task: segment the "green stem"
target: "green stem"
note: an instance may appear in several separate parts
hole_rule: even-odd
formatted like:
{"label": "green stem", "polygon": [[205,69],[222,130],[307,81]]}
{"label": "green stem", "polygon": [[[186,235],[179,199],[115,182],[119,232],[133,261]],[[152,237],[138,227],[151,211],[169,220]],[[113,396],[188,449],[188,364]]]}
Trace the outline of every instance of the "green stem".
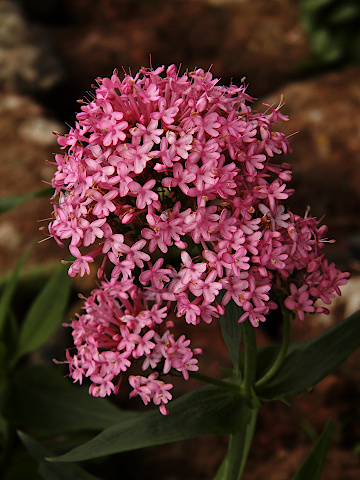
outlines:
{"label": "green stem", "polygon": [[283,320],[284,318],[283,327],[283,340],[279,354],[274,363],[264,376],[256,382],[255,387],[257,389],[261,388],[273,378],[279,370],[282,365],[287,354],[289,345],[290,325],[290,316],[287,312],[283,311]]}
{"label": "green stem", "polygon": [[244,470],[251,445],[255,429],[257,414],[257,409],[253,409],[250,421],[247,426],[235,434],[230,436],[227,454],[218,471],[214,479],[215,480],[241,480],[242,475]]}
{"label": "green stem", "polygon": [[253,438],[255,432],[255,428],[256,424],[258,410],[255,408],[252,412],[252,415],[249,423],[246,428],[245,439],[243,451],[242,455],[242,459],[240,467],[238,479],[240,480],[244,471],[249,453]]}
{"label": "green stem", "polygon": [[194,372],[190,372],[191,377],[206,383],[213,385],[218,386],[224,389],[231,390],[237,393],[239,393],[240,390],[238,385],[226,381],[220,380],[217,379],[206,375]]}

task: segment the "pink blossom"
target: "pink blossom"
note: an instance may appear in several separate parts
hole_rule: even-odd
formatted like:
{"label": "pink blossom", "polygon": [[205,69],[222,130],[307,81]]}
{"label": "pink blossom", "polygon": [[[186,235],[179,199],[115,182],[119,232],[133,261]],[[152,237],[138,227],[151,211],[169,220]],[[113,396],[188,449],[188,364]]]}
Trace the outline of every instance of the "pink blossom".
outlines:
{"label": "pink blossom", "polygon": [[289,195],[286,190],[286,184],[281,184],[279,180],[276,180],[270,184],[266,182],[263,183],[262,187],[258,190],[257,195],[260,198],[264,198],[268,200],[269,204],[270,210],[274,211],[276,202],[276,200],[281,200],[288,199]]}
{"label": "pink blossom", "polygon": [[89,263],[94,262],[94,258],[90,255],[82,255],[77,247],[70,244],[69,249],[72,255],[76,257],[76,260],[72,264],[69,269],[69,275],[74,278],[79,272],[81,277],[84,276],[85,272],[88,274],[90,273],[90,268]]}
{"label": "pink blossom", "polygon": [[127,255],[127,260],[133,261],[138,267],[143,268],[144,264],[143,261],[150,261],[150,256],[146,253],[141,250],[146,244],[146,240],[142,239],[134,243],[130,248],[128,245],[124,244],[119,245],[119,251]]}
{"label": "pink blossom", "polygon": [[151,340],[154,335],[155,332],[152,330],[150,330],[141,337],[140,336],[137,340],[137,346],[133,353],[132,354],[135,359],[143,356],[150,353],[152,349],[153,349],[155,345]]}
{"label": "pink blossom", "polygon": [[192,182],[196,177],[195,173],[192,173],[184,169],[181,164],[178,163],[173,166],[173,177],[165,177],[162,181],[162,186],[169,188],[173,188],[177,186],[181,189],[183,193],[187,194],[189,190],[188,184]]}
{"label": "pink blossom", "polygon": [[155,287],[155,288],[162,289],[164,286],[164,282],[170,282],[170,276],[172,275],[172,271],[169,269],[161,269],[164,259],[160,257],[152,267],[150,263],[150,267],[148,270],[144,271],[140,274],[139,279],[142,284],[147,284],[150,280]]}
{"label": "pink blossom", "polygon": [[[222,279],[221,281],[223,288],[227,291],[223,297],[222,302],[223,305],[227,305],[232,298],[237,305],[242,306],[245,300],[245,296],[249,285],[248,281],[244,278],[238,277],[230,276],[225,279]],[[246,278],[247,278],[248,274],[246,272]]]}
{"label": "pink blossom", "polygon": [[187,159],[189,154],[188,151],[192,149],[192,143],[193,139],[192,135],[184,134],[179,137],[173,132],[169,130],[166,134],[170,148],[170,154],[174,156],[178,155],[180,158]]}
{"label": "pink blossom", "polygon": [[136,196],[136,207],[139,209],[143,209],[147,205],[149,205],[154,202],[158,200],[158,194],[151,189],[156,185],[156,180],[153,179],[146,182],[143,186],[138,183],[133,181],[129,183],[129,188]]}
{"label": "pink blossom", "polygon": [[199,323],[200,321],[201,309],[199,305],[194,302],[190,301],[187,295],[177,295],[177,316],[180,317],[185,315],[185,319],[187,323],[195,325]]}
{"label": "pink blossom", "polygon": [[90,382],[90,393],[95,396],[105,396],[117,392],[120,379],[128,374],[137,361],[141,366],[145,376],[130,375],[131,397],[139,395],[145,404],[152,402],[166,415],[172,384],[165,381],[166,375],[180,372],[184,379],[197,369],[199,349],[190,347],[190,340],[183,335],[176,339],[173,333],[174,323],[195,324],[216,322],[231,300],[244,310],[237,320],[258,327],[277,306],[272,299],[279,293],[286,298],[284,306],[303,320],[306,313],[328,313],[327,308],[315,305],[318,298],[329,305],[349,278],[326,260],[323,249],[326,228],[306,212],[303,218],[286,209],[284,203],[295,191],[287,186],[292,178],[291,166],[276,157],[291,151],[288,140],[276,123],[288,119],[280,111],[283,102],[260,113],[252,108],[244,85],[219,86],[212,74],[200,68],[180,75],[176,65],[154,69],[141,68],[134,76],[126,75],[121,80],[116,70],[110,78],[96,78],[97,87],[88,103],[84,102],[69,133],[57,138],[63,154],[55,154],[53,212],[47,233],[62,246],[68,239],[68,249],[75,258],[69,269],[70,276],[90,274],[90,264],[97,265],[98,287],[84,301],[84,309],[71,324],[75,353],[66,357],[72,379],[81,383]]}
{"label": "pink blossom", "polygon": [[99,192],[94,190],[91,193],[92,198],[95,200],[96,204],[93,209],[93,214],[98,217],[103,218],[108,216],[110,212],[115,212],[116,208],[115,204],[111,201],[117,196],[117,191],[111,191],[103,195]]}
{"label": "pink blossom", "polygon": [[158,120],[153,119],[149,122],[150,123],[146,126],[141,123],[137,123],[132,132],[132,136],[136,137],[140,136],[143,137],[145,143],[151,141],[156,144],[160,143],[161,139],[160,135],[162,134],[164,130],[158,128]]}
{"label": "pink blossom", "polygon": [[80,219],[82,220],[82,226],[85,230],[83,242],[83,245],[86,246],[93,244],[96,238],[103,238],[104,234],[104,232],[101,228],[102,224],[103,226],[106,221],[105,217],[104,219],[99,219],[92,222],[91,223],[84,219]]}
{"label": "pink blossom", "polygon": [[165,406],[172,397],[169,391],[173,386],[172,384],[167,384],[157,379],[158,374],[153,372],[148,378],[140,376],[129,376],[129,384],[133,387],[133,391],[130,393],[130,397],[138,395],[141,397],[145,405],[149,403],[152,400],[154,404],[159,406],[160,411],[163,415],[167,415],[169,413],[167,408]]}
{"label": "pink blossom", "polygon": [[207,277],[203,280],[199,279],[194,282],[189,282],[189,289],[194,295],[198,297],[198,296],[203,295],[204,298],[209,304],[213,302],[219,293],[222,288],[222,283],[213,281],[216,279],[217,275],[216,271],[211,271]]}
{"label": "pink blossom", "polygon": [[112,374],[113,376],[117,376],[120,372],[125,371],[131,366],[131,362],[128,358],[127,352],[122,353],[110,351],[106,351],[99,354],[100,359],[104,362],[100,368],[100,375],[104,376],[108,373]]}
{"label": "pink blossom", "polygon": [[195,282],[200,278],[207,268],[207,264],[202,262],[194,264],[190,256],[186,251],[181,251],[181,258],[183,267],[180,269],[181,282],[183,285],[187,285],[191,282]]}
{"label": "pink blossom", "polygon": [[173,122],[175,117],[179,110],[177,106],[175,105],[168,108],[167,108],[165,99],[161,97],[158,101],[158,111],[156,112],[151,113],[151,118],[156,120],[160,120],[160,119],[167,125],[171,125]]}
{"label": "pink blossom", "polygon": [[290,291],[291,295],[285,299],[284,303],[285,307],[296,312],[300,320],[304,320],[305,312],[312,312],[316,311],[313,305],[313,301],[310,299],[307,285],[303,285],[298,289],[295,284],[291,283],[290,286]]}
{"label": "pink blossom", "polygon": [[194,123],[199,126],[199,136],[201,139],[206,131],[209,135],[216,138],[219,134],[218,128],[222,126],[219,122],[219,115],[215,111],[204,116],[200,116],[194,115]]}
{"label": "pink blossom", "polygon": [[149,387],[145,383],[141,382],[144,377],[130,375],[128,381],[129,379],[129,383],[133,389],[129,396],[132,397],[139,395],[143,401],[146,406],[148,403],[151,399],[151,391]]}
{"label": "pink blossom", "polygon": [[263,204],[259,204],[259,209],[270,221],[272,230],[276,230],[277,226],[278,227],[288,228],[288,224],[287,220],[291,217],[289,213],[285,213],[285,207],[282,205],[277,206],[273,211]]}
{"label": "pink blossom", "polygon": [[92,383],[89,388],[89,392],[92,396],[97,397],[104,397],[109,395],[113,392],[115,387],[111,381],[112,376],[111,372],[104,377],[97,375],[92,375],[91,377]]}
{"label": "pink blossom", "polygon": [[126,163],[130,164],[135,174],[141,174],[145,168],[147,163],[150,159],[149,155],[148,155],[153,145],[153,142],[149,141],[142,145],[138,145],[134,144],[133,146],[122,148],[119,153],[121,153],[122,158],[126,160]]}

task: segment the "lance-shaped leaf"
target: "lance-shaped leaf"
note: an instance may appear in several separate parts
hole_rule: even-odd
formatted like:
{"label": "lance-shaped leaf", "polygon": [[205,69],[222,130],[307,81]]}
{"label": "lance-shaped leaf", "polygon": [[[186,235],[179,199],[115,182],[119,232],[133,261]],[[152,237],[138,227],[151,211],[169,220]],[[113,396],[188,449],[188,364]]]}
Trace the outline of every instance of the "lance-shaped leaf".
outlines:
{"label": "lance-shaped leaf", "polygon": [[11,196],[0,198],[0,214],[7,212],[33,198],[44,197],[50,197],[53,193],[54,190],[50,187],[44,189],[38,190],[24,194]]}
{"label": "lance-shaped leaf", "polygon": [[232,299],[226,306],[224,316],[220,316],[220,324],[223,338],[228,349],[230,358],[233,364],[236,373],[238,373],[240,369],[240,346],[242,334],[243,325],[238,323],[238,320],[243,313],[242,308],[235,304],[235,303]]}
{"label": "lance-shaped leaf", "polygon": [[158,410],[152,410],[110,427],[88,442],[63,455],[50,460],[54,461],[66,462],[79,461],[150,446],[185,440],[207,434],[226,434],[233,433],[246,426],[250,419],[251,411],[248,405],[247,399],[230,390],[211,386],[207,386],[189,393],[172,402],[169,407],[169,415],[165,417],[160,414]]}
{"label": "lance-shaped leaf", "polygon": [[321,480],[321,475],[326,458],[331,438],[332,430],[332,422],[333,421],[329,420],[323,430],[310,453],[303,463],[300,468],[292,479],[293,480]]}
{"label": "lance-shaped leaf", "polygon": [[10,310],[10,306],[18,281],[21,269],[27,258],[33,246],[32,244],[22,255],[15,268],[13,271],[11,276],[7,283],[0,299],[0,338],[2,338],[4,334],[5,324],[8,319],[9,314]]}
{"label": "lance-shaped leaf", "polygon": [[37,461],[39,466],[38,470],[44,479],[49,480],[100,480],[99,478],[86,472],[77,465],[69,464],[54,464],[47,462],[45,458],[52,454],[50,451],[45,448],[33,438],[22,432],[18,432],[19,435],[22,441],[29,452]]}
{"label": "lance-shaped leaf", "polygon": [[[256,390],[257,394],[264,399],[270,399],[293,395],[300,393],[315,385],[332,372],[347,359],[349,355],[355,351],[360,345],[360,310],[326,332],[319,336],[309,340],[292,344],[282,366],[277,374],[266,384],[262,387]],[[269,358],[276,352],[273,348],[269,353]],[[266,357],[266,350],[259,355]],[[263,361],[260,362],[263,366]]]}
{"label": "lance-shaped leaf", "polygon": [[14,362],[26,354],[35,350],[45,343],[55,332],[63,318],[66,310],[71,289],[71,279],[67,273],[67,269],[62,264],[56,269],[43,289],[32,304],[23,324],[21,331],[17,350],[15,354]]}
{"label": "lance-shaped leaf", "polygon": [[62,377],[58,367],[35,366],[33,365],[17,371],[11,379],[10,385],[5,406],[5,415],[17,428],[30,430],[38,436],[51,436],[78,431],[98,431],[129,418],[135,414],[130,411],[124,411],[116,407],[106,399],[92,397],[86,388],[75,385]]}

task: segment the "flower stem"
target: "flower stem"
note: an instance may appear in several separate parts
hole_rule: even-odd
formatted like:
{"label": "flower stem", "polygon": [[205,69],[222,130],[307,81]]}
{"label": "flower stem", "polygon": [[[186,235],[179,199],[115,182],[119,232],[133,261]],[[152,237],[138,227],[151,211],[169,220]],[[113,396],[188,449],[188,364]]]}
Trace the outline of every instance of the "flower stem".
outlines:
{"label": "flower stem", "polygon": [[214,479],[215,480],[241,480],[242,475],[246,464],[255,429],[257,414],[257,409],[252,410],[251,418],[247,426],[236,433],[230,436],[227,454],[218,471]]}
{"label": "flower stem", "polygon": [[236,392],[239,393],[240,389],[238,385],[226,381],[220,380],[217,379],[206,375],[194,372],[190,372],[191,377],[206,383],[213,385],[218,386],[224,389],[231,390]]}
{"label": "flower stem", "polygon": [[238,479],[240,480],[244,471],[249,453],[253,438],[255,432],[255,428],[256,424],[258,409],[253,409],[251,418],[249,423],[246,428],[246,430],[242,454],[241,463],[238,475]]}
{"label": "flower stem", "polygon": [[280,351],[274,363],[264,376],[256,382],[255,387],[257,389],[261,388],[273,378],[279,370],[282,365],[287,354],[289,345],[290,323],[290,314],[282,310],[284,322],[283,323],[283,340]]}

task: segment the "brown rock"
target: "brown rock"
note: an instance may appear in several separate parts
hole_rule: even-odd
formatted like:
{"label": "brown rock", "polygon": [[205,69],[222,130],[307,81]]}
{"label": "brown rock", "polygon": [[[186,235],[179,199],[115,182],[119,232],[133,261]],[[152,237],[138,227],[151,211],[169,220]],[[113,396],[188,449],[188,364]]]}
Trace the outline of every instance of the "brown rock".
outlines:
{"label": "brown rock", "polygon": [[0,3],[0,87],[13,91],[39,92],[46,91],[55,87],[60,81],[62,74],[59,64],[50,47],[45,32],[38,28],[28,23],[22,14],[19,4],[15,1],[1,0]]}
{"label": "brown rock", "polygon": [[104,0],[100,2],[79,0],[74,1],[66,0],[60,3],[67,20],[60,24],[48,25],[48,32],[57,46],[57,52],[67,70],[67,87],[79,96],[83,95],[95,77],[109,75],[114,68],[124,68],[135,73],[140,66],[148,66],[150,61],[155,67],[161,64],[176,64],[191,69],[197,66],[206,69],[212,65],[212,72],[226,83],[233,79],[238,82],[245,75],[252,86],[251,92],[255,95],[270,91],[286,79],[293,78],[300,61],[305,59],[310,51],[308,37],[299,21],[299,10],[292,0],[276,0],[270,3],[266,0],[241,1],[214,5],[208,2],[199,0],[164,0],[131,2],[112,0]]}
{"label": "brown rock", "polygon": [[[280,129],[288,135],[296,134],[289,138],[293,151],[287,160],[292,164],[294,173],[292,185],[297,190],[292,199],[300,211],[296,212],[301,214],[309,203],[313,209],[311,213],[319,218],[325,214],[327,223],[335,223],[342,228],[346,227],[351,231],[359,226],[358,208],[360,197],[360,108],[360,88],[358,80],[360,67],[350,67],[343,70],[329,73],[304,81],[290,83],[263,100],[267,103],[277,105],[281,95],[284,95],[285,104],[282,111],[291,117],[288,123],[281,122]],[[256,105],[260,109],[262,105]]]}
{"label": "brown rock", "polygon": [[[277,106],[283,94],[285,103],[281,111],[289,116],[289,122],[280,122],[278,129],[288,135],[293,152],[284,158],[291,164],[293,169],[293,179],[289,186],[295,189],[295,194],[287,201],[291,211],[304,216],[307,206],[311,207],[310,214],[321,220],[329,227],[327,237],[336,240],[335,245],[325,245],[325,250],[331,260],[336,262],[339,268],[359,273],[360,229],[359,204],[360,200],[360,88],[358,80],[360,67],[356,66],[326,73],[303,81],[290,82],[261,100],[267,103]],[[259,101],[255,106],[259,111],[266,108]]]}
{"label": "brown rock", "polygon": [[[28,97],[12,94],[0,93],[0,137],[1,151],[0,174],[0,185],[1,197],[23,194],[48,187],[53,173],[53,168],[44,164],[46,159],[52,160],[52,152],[57,150],[56,138],[51,132],[55,130],[61,130],[62,126],[54,120],[46,116],[43,109]],[[47,221],[40,223],[39,220],[49,217],[51,210],[49,198],[40,198],[30,201],[0,216],[0,270],[2,274],[11,270],[17,262],[21,254],[29,243],[41,240],[45,237],[39,233],[38,228],[42,225],[46,225]],[[50,240],[41,244],[32,251],[32,263],[39,261],[43,262],[52,258],[60,259],[62,253],[54,241]]]}

